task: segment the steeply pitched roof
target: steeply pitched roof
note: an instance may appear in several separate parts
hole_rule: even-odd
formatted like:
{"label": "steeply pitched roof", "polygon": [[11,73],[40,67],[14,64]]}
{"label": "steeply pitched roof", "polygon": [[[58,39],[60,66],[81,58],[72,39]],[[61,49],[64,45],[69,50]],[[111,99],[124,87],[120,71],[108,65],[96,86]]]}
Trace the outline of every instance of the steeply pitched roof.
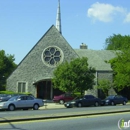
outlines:
{"label": "steeply pitched roof", "polygon": [[[26,80],[29,76],[29,80],[34,80],[35,78],[35,81],[39,81],[39,80],[51,78],[53,76],[53,72],[56,66],[51,65],[46,62],[45,63],[45,58],[43,55],[44,50],[50,47],[55,48],[59,48],[60,52],[60,59],[61,63],[63,59],[63,61],[70,61],[75,58],[79,57],[78,55],[66,40],[60,33],[54,25],[52,25],[49,29],[40,39],[28,53],[19,64],[15,70],[9,77],[8,80],[11,76],[12,75],[16,75],[17,78],[22,80],[24,81],[26,76]],[[22,78],[23,76],[23,79]]]}
{"label": "steeply pitched roof", "polygon": [[115,57],[115,55],[114,51],[108,50],[96,50],[82,49],[75,49],[76,53],[81,57],[86,57],[88,58],[88,62],[89,66],[93,67],[97,70],[103,70],[110,71],[112,70],[110,64],[109,64],[104,61],[109,61],[111,59]]}

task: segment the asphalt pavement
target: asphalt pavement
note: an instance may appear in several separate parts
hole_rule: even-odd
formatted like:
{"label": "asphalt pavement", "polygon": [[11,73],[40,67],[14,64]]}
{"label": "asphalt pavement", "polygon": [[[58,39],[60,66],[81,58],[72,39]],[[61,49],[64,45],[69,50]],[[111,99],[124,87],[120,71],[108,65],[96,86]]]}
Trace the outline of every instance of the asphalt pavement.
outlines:
{"label": "asphalt pavement", "polygon": [[[121,128],[120,130],[123,130],[125,129],[125,128],[119,127],[122,122],[123,121],[118,121],[123,118],[126,121],[124,122],[128,122],[130,119],[130,113],[123,113],[121,114],[114,114],[105,115],[91,116],[77,117],[57,119],[47,120],[41,120],[29,121],[25,121],[21,123],[14,122],[10,122],[3,124],[5,123],[0,123],[0,130],[61,130],[59,129],[66,130],[119,130]],[[126,129],[127,130],[130,130],[130,127]]]}
{"label": "asphalt pavement", "polygon": [[[129,112],[130,112],[130,104],[124,105],[126,106],[121,105],[113,106],[110,107],[110,106],[95,107],[91,107],[91,109],[86,109],[86,106],[84,112],[82,108],[65,108],[66,107],[62,104],[54,103],[45,103],[44,106],[39,108],[39,111],[34,111],[36,112],[30,111],[25,111],[21,112],[17,111],[11,112],[6,112],[6,111],[1,113],[0,116],[0,123],[9,122],[18,122],[32,120],[42,120],[64,118],[72,117],[83,116],[99,115],[116,113]],[[79,109],[80,111],[78,112],[74,111],[74,109]],[[66,113],[64,110],[66,109]],[[56,111],[58,112],[53,112]],[[101,109],[102,108],[104,109]],[[21,114],[23,115],[20,115]]]}

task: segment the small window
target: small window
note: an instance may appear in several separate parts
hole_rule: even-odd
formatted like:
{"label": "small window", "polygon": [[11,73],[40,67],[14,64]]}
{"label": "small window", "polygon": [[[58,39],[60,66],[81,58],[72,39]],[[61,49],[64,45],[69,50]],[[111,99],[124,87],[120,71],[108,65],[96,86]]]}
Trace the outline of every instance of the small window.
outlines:
{"label": "small window", "polygon": [[95,97],[91,95],[86,95],[85,98],[88,99],[93,99]]}
{"label": "small window", "polygon": [[27,96],[27,100],[33,100],[34,98],[30,96]]}
{"label": "small window", "polygon": [[65,97],[70,97],[70,94],[65,94]]}
{"label": "small window", "polygon": [[22,93],[26,92],[26,86],[27,88],[26,82],[19,82],[18,85],[18,93]]}
{"label": "small window", "polygon": [[90,100],[91,99],[96,98],[92,95],[89,95]]}
{"label": "small window", "polygon": [[115,98],[122,98],[122,96],[118,95],[116,95]]}
{"label": "small window", "polygon": [[21,96],[20,98],[19,96],[19,99],[24,100],[26,100],[26,97],[25,96]]}

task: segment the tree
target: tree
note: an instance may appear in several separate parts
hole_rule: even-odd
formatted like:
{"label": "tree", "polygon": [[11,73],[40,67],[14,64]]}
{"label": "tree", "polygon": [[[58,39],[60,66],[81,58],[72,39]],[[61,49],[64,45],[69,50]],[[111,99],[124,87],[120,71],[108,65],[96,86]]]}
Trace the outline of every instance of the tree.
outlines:
{"label": "tree", "polygon": [[129,54],[130,56],[130,36],[128,35],[123,36],[119,34],[117,35],[113,34],[115,35],[109,37],[109,38],[106,39],[106,48],[104,49],[111,50],[119,50],[114,52],[116,52],[116,57],[110,60],[109,63],[110,63],[113,70],[113,78],[114,86],[118,92],[119,91],[120,91],[124,89],[125,88],[130,88],[130,59]]}
{"label": "tree", "polygon": [[125,87],[129,87],[130,89],[130,56],[129,58],[130,53],[129,49],[127,50],[125,50],[119,53],[118,51],[117,56],[118,57],[114,57],[116,58],[110,60],[109,63],[111,63],[112,68],[114,73],[114,84],[116,87],[118,91],[119,91],[125,88]]}
{"label": "tree", "polygon": [[123,50],[129,48],[130,48],[130,36],[128,35],[123,36],[119,34],[118,35],[114,34],[112,35],[114,36],[110,36],[110,37],[106,39],[105,44],[105,49],[108,50]]}
{"label": "tree", "polygon": [[67,61],[62,64],[60,64],[54,72],[54,79],[53,77],[52,81],[54,85],[54,88],[58,88],[63,91],[66,92],[73,92],[71,93],[77,92],[81,92],[81,96],[82,95],[84,90],[91,89],[92,89],[94,82],[94,77],[95,79],[94,72],[95,74],[95,69],[91,67],[88,67],[87,58],[83,57],[84,58],[78,58],[71,61],[70,63],[68,62]]}
{"label": "tree", "polygon": [[106,79],[101,79],[103,80],[99,80],[98,83],[97,88],[102,90],[106,97],[107,95],[108,97],[108,92],[112,87],[112,82],[111,84],[110,80]]}
{"label": "tree", "polygon": [[13,55],[9,55],[9,54],[6,55],[4,50],[0,50],[0,90],[5,90],[6,80],[7,78],[12,72],[16,67],[17,66],[14,62],[14,60],[15,60]]}

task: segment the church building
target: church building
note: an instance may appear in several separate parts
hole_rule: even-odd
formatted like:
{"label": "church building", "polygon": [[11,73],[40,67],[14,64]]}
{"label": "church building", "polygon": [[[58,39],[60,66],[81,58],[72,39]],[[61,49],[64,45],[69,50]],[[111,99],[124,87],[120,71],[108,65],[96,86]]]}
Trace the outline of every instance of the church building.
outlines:
{"label": "church building", "polygon": [[[8,77],[7,82],[7,90],[17,92],[28,92],[32,94],[36,97],[46,99],[52,99],[54,95],[57,95],[61,93],[61,91],[57,89],[54,89],[51,80],[53,77],[53,72],[56,68],[57,64],[61,64],[65,61],[70,61],[75,58],[83,57],[87,57],[88,59],[88,64],[96,69],[95,77],[95,84],[97,84],[99,79],[106,78],[112,80],[112,74],[113,76],[112,70],[110,64],[109,64],[104,61],[107,61],[115,57],[115,53],[109,50],[92,50],[88,49],[87,45],[83,43],[79,46],[79,49],[75,49],[71,47],[71,46],[63,36],[62,34],[61,23],[60,2],[59,0],[58,5],[56,22],[56,26],[52,25],[47,31],[39,40],[23,59],[19,64],[12,74]],[[101,93],[96,89],[94,89],[90,91],[85,92],[88,94],[92,94],[98,97]]]}

